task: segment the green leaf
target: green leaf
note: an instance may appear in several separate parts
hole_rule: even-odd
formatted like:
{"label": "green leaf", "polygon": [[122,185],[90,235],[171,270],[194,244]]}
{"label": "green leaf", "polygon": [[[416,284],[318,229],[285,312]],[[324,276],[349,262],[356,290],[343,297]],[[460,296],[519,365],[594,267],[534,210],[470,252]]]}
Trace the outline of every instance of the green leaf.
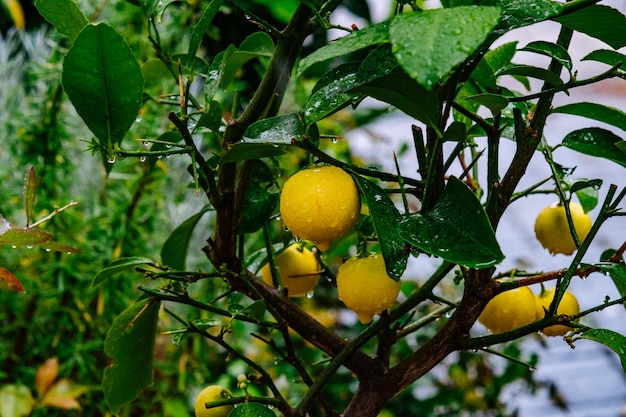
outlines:
{"label": "green leaf", "polygon": [[8,245],[16,247],[33,247],[52,240],[53,236],[49,233],[39,229],[23,228],[25,229],[9,229],[0,234],[0,245]]}
{"label": "green leaf", "polygon": [[559,76],[553,72],[545,69],[527,65],[512,65],[512,66],[505,68],[501,70],[497,73],[498,76],[507,75],[529,77],[538,79],[546,81],[555,86],[563,84],[563,82]]}
{"label": "green leaf", "polygon": [[578,103],[573,103],[554,108],[551,113],[561,113],[575,115],[592,119],[614,126],[626,131],[626,113],[619,109],[592,102],[582,102]]}
{"label": "green leaf", "polygon": [[[400,64],[409,75],[428,90],[432,90],[438,81],[455,67],[467,59],[486,39],[498,22],[500,15],[500,10],[494,7],[473,6],[469,7],[459,7],[401,14],[395,17],[389,29],[394,54]],[[450,22],[455,22],[452,28]]]}
{"label": "green leaf", "polygon": [[261,404],[252,402],[247,402],[249,403],[240,404],[229,413],[227,417],[276,417],[276,414],[266,406]]}
{"label": "green leaf", "polygon": [[32,395],[31,389],[28,386],[20,384],[4,384],[0,386],[0,417],[24,417],[32,415],[36,402]]}
{"label": "green leaf", "polygon": [[63,86],[77,112],[99,141],[105,159],[112,160],[114,147],[118,145],[136,118],[141,105],[144,79],[140,67],[135,58],[131,49],[123,37],[107,24],[102,23],[97,25],[88,25],[81,32],[68,52],[64,60],[62,78]]}
{"label": "green leaf", "polygon": [[570,71],[572,70],[572,61],[570,56],[566,49],[559,45],[554,43],[543,41],[535,41],[528,44],[523,48],[519,51],[525,51],[532,52],[543,55],[547,56],[556,60],[564,67]]}
{"label": "green leaf", "polygon": [[153,299],[145,299],[130,306],[114,320],[107,334],[104,344],[104,353],[110,357],[111,363],[104,371],[102,386],[105,399],[113,414],[118,414],[120,409],[124,404],[133,400],[146,388],[153,383],[153,363],[156,328],[160,303]]}
{"label": "green leaf", "polygon": [[504,258],[490,223],[482,206],[477,198],[468,187],[455,177],[450,177],[442,195],[431,211],[423,214],[410,215],[400,223],[399,231],[406,241],[427,253],[437,256],[449,262],[473,268],[485,268],[493,266],[501,262]]}
{"label": "green leaf", "polygon": [[216,134],[220,133],[220,129],[223,125],[222,118],[222,111],[220,103],[214,100],[209,100],[207,105],[196,125],[194,132],[201,128],[205,127],[209,129]]}
{"label": "green leaf", "polygon": [[301,113],[288,113],[288,114],[260,120],[254,123],[245,130],[243,140],[246,142],[268,143],[279,144],[291,144],[293,140],[301,140],[304,136],[306,132],[306,127]]}
{"label": "green leaf", "polygon": [[509,101],[506,97],[496,94],[487,93],[481,94],[462,97],[462,101],[463,100],[473,101],[488,108],[492,113],[494,115],[498,113],[508,106]]}
{"label": "green leaf", "polygon": [[578,198],[585,213],[590,211],[598,205],[599,190],[602,184],[602,180],[598,179],[589,180],[579,179],[570,187],[570,192],[575,193]]}
{"label": "green leaf", "polygon": [[287,153],[284,149],[277,145],[265,143],[259,143],[239,142],[231,146],[231,147],[220,159],[220,164],[224,164],[234,162],[278,156]]}
{"label": "green leaf", "polygon": [[510,66],[513,58],[517,51],[517,42],[509,42],[487,52],[486,53],[484,59],[489,65],[493,70],[494,73],[497,73],[502,69]]}
{"label": "green leaf", "polygon": [[397,282],[405,271],[407,265],[408,255],[405,251],[405,245],[404,240],[398,232],[398,225],[402,217],[394,204],[384,190],[374,183],[358,175],[353,175],[363,197],[368,206],[380,244],[388,275]]}
{"label": "green leaf", "polygon": [[501,0],[496,3],[502,10],[502,18],[496,29],[497,34],[501,34],[509,31],[512,29],[530,25],[544,21],[560,14],[563,9],[563,5],[558,2],[550,0]]}
{"label": "green leaf", "polygon": [[626,46],[626,36],[623,35],[626,33],[626,17],[614,8],[602,5],[591,5],[569,14],[564,15],[556,18],[554,20],[569,28],[600,40],[604,42],[613,48],[618,49]]}
{"label": "green leaf", "polygon": [[604,158],[626,167],[626,152],[625,141],[610,131],[604,129],[593,127],[595,128],[586,128],[571,132],[563,139],[562,144],[566,147],[573,150],[587,155]]}
{"label": "green leaf", "polygon": [[374,25],[371,25],[359,30],[355,31],[348,35],[338,39],[315,51],[301,60],[298,69],[298,77],[302,74],[310,67],[315,64],[346,55],[373,45],[389,42],[389,21],[385,21]]}
{"label": "green leaf", "polygon": [[192,68],[192,61],[195,57],[203,37],[209,28],[213,19],[223,4],[225,0],[212,0],[208,6],[204,10],[200,18],[194,27],[190,35],[187,59],[187,65]]}
{"label": "green leaf", "polygon": [[580,338],[586,339],[598,342],[606,346],[615,352],[619,356],[622,368],[626,373],[626,337],[616,332],[605,329],[592,329],[583,333]]}
{"label": "green leaf", "polygon": [[[150,146],[150,151],[164,151],[171,148],[172,144],[178,144],[183,140],[182,136],[179,132],[175,131],[169,131],[160,135],[157,139],[158,142],[153,143],[151,147]],[[151,170],[153,170],[159,158],[158,156],[148,156],[148,164]]]}
{"label": "green leaf", "polygon": [[247,186],[245,197],[242,208],[242,213],[241,218],[237,227],[237,233],[242,234],[249,233],[253,233],[260,229],[268,220],[275,210],[278,204],[280,196],[280,190],[260,184],[256,182],[252,182]]}
{"label": "green leaf", "polygon": [[161,251],[161,262],[166,265],[175,270],[184,271],[189,244],[192,234],[198,222],[204,214],[211,210],[211,207],[207,205],[198,213],[192,216],[186,220],[175,229],[166,240],[163,245]]}
{"label": "green leaf", "polygon": [[76,2],[72,0],[35,0],[35,6],[43,17],[54,26],[57,31],[70,38],[71,41],[74,41],[78,35],[89,22],[79,8]]}
{"label": "green leaf", "polygon": [[359,64],[355,63],[348,63],[342,65],[327,72],[316,84],[309,99],[308,100],[303,111],[305,120],[307,124],[314,123],[324,118],[349,105],[355,105],[365,96],[362,94],[347,92],[357,85],[356,81]]}
{"label": "green leaf", "polygon": [[30,224],[32,219],[36,195],[37,181],[36,174],[34,169],[31,165],[27,170],[26,176],[24,182],[24,204],[26,219],[26,226],[28,227]]}
{"label": "green leaf", "polygon": [[241,316],[257,321],[261,321],[263,318],[266,311],[266,303],[262,300],[258,300],[244,308],[239,310],[234,314],[233,319],[237,318],[237,316]]}
{"label": "green leaf", "polygon": [[135,269],[136,267],[149,265],[154,263],[151,259],[143,257],[124,257],[111,262],[104,268],[97,273],[92,280],[91,287],[93,287],[108,278],[123,271]]}
{"label": "green leaf", "polygon": [[371,97],[394,106],[399,110],[412,117],[424,123],[428,126],[438,130],[439,109],[439,102],[437,94],[433,91],[429,91],[407,75],[406,73],[400,70],[397,70],[382,78],[374,80],[361,86],[356,87],[352,91],[364,94]]}
{"label": "green leaf", "polygon": [[[622,64],[626,63],[626,55],[620,53],[616,51],[610,50],[595,50],[590,53],[580,60],[584,61],[588,60],[600,62],[613,67],[621,63]],[[620,67],[623,71],[624,66]]]}
{"label": "green leaf", "polygon": [[226,87],[234,78],[238,70],[247,62],[255,58],[264,57],[271,58],[275,49],[274,43],[271,37],[264,32],[255,32],[246,38],[241,44],[238,49],[234,51],[226,57],[223,68],[223,72],[220,83],[222,87]]}

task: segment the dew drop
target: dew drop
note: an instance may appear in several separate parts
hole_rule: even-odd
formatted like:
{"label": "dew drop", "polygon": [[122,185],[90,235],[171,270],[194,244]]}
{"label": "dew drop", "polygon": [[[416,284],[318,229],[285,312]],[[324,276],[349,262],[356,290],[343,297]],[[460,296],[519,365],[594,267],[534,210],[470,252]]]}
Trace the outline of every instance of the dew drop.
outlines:
{"label": "dew drop", "polygon": [[27,247],[26,245],[27,249],[32,249],[33,247],[33,245],[27,245]]}
{"label": "dew drop", "polygon": [[50,252],[52,250],[50,248],[46,248],[45,250],[46,252]]}
{"label": "dew drop", "polygon": [[301,242],[302,239],[300,237],[294,236],[295,243],[296,241],[297,243]]}
{"label": "dew drop", "polygon": [[146,162],[147,158],[147,156],[143,155],[139,157],[139,161],[142,163]]}
{"label": "dew drop", "polygon": [[529,366],[528,369],[531,373],[532,372],[536,370],[536,367],[532,366]]}
{"label": "dew drop", "polygon": [[140,123],[142,120],[142,116],[137,116],[135,120],[136,123]]}
{"label": "dew drop", "polygon": [[162,159],[163,157],[163,155],[158,155],[157,157],[158,159]]}
{"label": "dew drop", "polygon": [[150,143],[149,141],[143,141],[144,148],[145,147],[149,147]]}
{"label": "dew drop", "polygon": [[15,249],[18,247],[15,245],[10,246],[14,249]]}
{"label": "dew drop", "polygon": [[165,148],[168,149],[172,148],[173,145],[169,144],[167,144],[166,143]]}
{"label": "dew drop", "polygon": [[335,144],[339,143],[338,142],[338,138],[334,137],[332,139],[332,143]]}
{"label": "dew drop", "polygon": [[310,291],[306,294],[306,296],[308,299],[312,299],[314,295],[314,291],[312,290]]}
{"label": "dew drop", "polygon": [[283,229],[286,233],[287,232],[290,230],[289,227],[285,225],[284,227],[283,225]]}
{"label": "dew drop", "polygon": [[116,161],[116,160],[115,156],[114,156],[107,158],[107,162],[110,164],[114,164]]}

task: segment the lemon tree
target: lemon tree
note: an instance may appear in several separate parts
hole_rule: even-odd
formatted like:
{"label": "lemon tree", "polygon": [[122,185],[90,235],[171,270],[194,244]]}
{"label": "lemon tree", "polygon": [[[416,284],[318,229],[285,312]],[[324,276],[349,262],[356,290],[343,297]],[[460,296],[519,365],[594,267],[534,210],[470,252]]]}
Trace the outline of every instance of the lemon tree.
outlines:
{"label": "lemon tree", "polygon": [[[543,247],[553,254],[561,254],[570,255],[578,248],[572,235],[567,216],[565,206],[559,203],[553,203],[540,211],[536,219],[534,228],[536,237]],[[569,202],[569,208],[574,229],[579,241],[583,241],[591,229],[592,223],[590,216],[583,209],[581,205],[575,202]]]}
{"label": "lemon tree", "polygon": [[[566,315],[571,316],[580,312],[580,307],[577,299],[573,293],[566,289],[558,305],[556,312],[557,315]],[[543,318],[548,310],[555,296],[556,288],[545,289],[536,296],[537,306],[537,318]],[[542,331],[545,336],[562,336],[572,330],[572,327],[561,325],[555,325],[546,327]]]}
{"label": "lemon tree", "polygon": [[280,212],[283,222],[296,237],[314,242],[323,250],[328,249],[333,241],[351,231],[358,221],[361,208],[358,190],[351,176],[341,169],[334,166],[321,166],[300,171],[289,178],[283,186],[280,199]]}
{"label": "lemon tree", "polygon": [[[291,245],[276,257],[276,262],[282,283],[283,287],[287,288],[290,297],[300,297],[306,295],[312,291],[318,283],[320,276],[320,266],[316,256],[307,248],[297,243]],[[260,272],[263,280],[266,284],[271,285],[275,284],[271,269],[269,262],[263,266]]]}
{"label": "lemon tree", "polygon": [[374,253],[366,256],[351,258],[340,267],[337,274],[337,285],[338,297],[350,309],[356,313],[361,323],[367,324],[372,320],[373,316],[379,314],[393,305],[396,300],[400,290],[400,283],[390,278],[387,273],[383,257]]}
{"label": "lemon tree", "polygon": [[[463,404],[449,400],[482,389],[472,375],[499,374],[508,384],[515,375],[526,375],[534,355],[512,342],[541,330],[537,302],[528,285],[557,281],[556,303],[568,305],[567,289],[576,275],[609,274],[620,292],[620,298],[601,302],[579,315],[597,314],[626,301],[626,274],[622,260],[626,245],[608,249],[601,260],[582,260],[591,243],[623,210],[624,184],[606,185],[598,178],[577,178],[562,155],[579,152],[626,168],[625,142],[615,131],[626,131],[625,112],[599,103],[586,102],[555,106],[555,98],[575,88],[608,79],[623,82],[626,17],[616,9],[587,0],[572,2],[529,0],[522,2],[444,2],[439,9],[422,10],[417,2],[398,2],[386,20],[372,22],[364,2],[324,1],[261,2],[220,0],[193,3],[149,0],[125,5],[134,10],[130,20],[107,8],[93,24],[76,2],[37,1],[42,12],[64,37],[60,80],[69,100],[94,137],[89,148],[100,157],[102,174],[112,181],[136,179],[137,192],[118,216],[129,221],[112,227],[111,262],[94,276],[93,285],[105,285],[119,275],[137,272],[137,302],[111,327],[105,346],[112,365],[104,372],[103,393],[114,415],[152,383],[153,368],[163,343],[157,334],[172,338],[180,358],[180,385],[214,378],[238,388],[229,402],[237,405],[232,414],[333,415],[372,417],[388,412],[395,415],[430,415],[442,408],[461,415]],[[514,261],[519,256],[499,244],[498,226],[521,198],[532,201],[536,194],[552,194],[563,202],[580,201],[581,205],[549,207],[537,217],[537,239],[552,253],[574,254],[553,272],[542,265],[500,271],[503,259]],[[131,223],[151,220],[137,214],[137,201],[152,190],[153,179],[184,187],[156,207],[196,210],[187,220],[177,219],[146,240],[163,242],[160,259],[151,259],[152,249],[136,253],[116,240],[127,233]],[[391,111],[411,119],[404,145],[388,151],[367,126]],[[498,42],[504,34],[548,20],[562,31],[555,39],[520,44]],[[600,40],[605,49],[589,52],[585,58],[607,68],[582,78],[568,51],[580,52],[576,32]],[[626,363],[626,337],[587,327],[583,318],[579,337],[607,344]],[[585,118],[590,125],[557,138],[543,130],[553,114]],[[506,413],[498,397],[506,383],[496,383],[481,402],[467,396],[466,404],[489,415]],[[437,387],[457,385],[454,394],[420,398],[410,385],[435,378]],[[530,161],[540,153],[544,158],[538,169],[546,180],[524,187]],[[442,377],[429,372],[458,351],[464,363]],[[342,7],[362,15],[363,25],[337,24]],[[352,150],[364,143],[380,156],[376,162],[353,157]],[[490,366],[485,356],[492,353],[510,359],[507,371]],[[515,92],[504,80],[511,75],[525,87]],[[352,326],[350,309],[368,326]],[[506,139],[516,148],[514,156],[503,154]],[[366,140],[352,134],[356,127],[365,127]],[[330,28],[345,31],[327,42]],[[315,319],[321,307],[334,317]],[[177,392],[182,404],[191,404],[179,388]],[[313,299],[294,297],[309,294],[315,286]],[[305,246],[320,248],[316,257]],[[290,297],[274,287],[280,282]],[[118,31],[119,22],[134,22]],[[489,331],[473,326],[479,320]],[[102,309],[107,299],[93,304]]]}

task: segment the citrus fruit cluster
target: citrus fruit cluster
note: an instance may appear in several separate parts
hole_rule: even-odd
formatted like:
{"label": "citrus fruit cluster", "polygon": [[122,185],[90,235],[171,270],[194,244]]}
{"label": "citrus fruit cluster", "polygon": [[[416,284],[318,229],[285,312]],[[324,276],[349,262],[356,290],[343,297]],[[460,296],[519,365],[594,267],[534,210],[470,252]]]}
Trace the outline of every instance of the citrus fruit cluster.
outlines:
{"label": "citrus fruit cluster", "polygon": [[[531,323],[544,317],[555,295],[555,288],[546,289],[535,296],[529,287],[520,287],[497,294],[487,305],[479,317],[478,321],[494,334],[510,331]],[[557,308],[556,315],[576,315],[580,310],[577,299],[570,291],[566,290]],[[563,336],[572,329],[568,326],[554,325],[543,328],[542,333],[547,336]]]}
{"label": "citrus fruit cluster", "polygon": [[234,407],[231,405],[224,405],[210,408],[206,408],[205,404],[208,403],[226,399],[232,396],[231,392],[225,388],[219,385],[211,385],[204,388],[198,395],[194,403],[195,417],[226,417]]}
{"label": "citrus fruit cluster", "polygon": [[[536,237],[543,247],[548,250],[551,254],[560,254],[571,255],[577,248],[571,233],[566,214],[565,206],[559,203],[553,203],[542,210],[537,217],[534,228]],[[574,228],[580,241],[584,240],[591,229],[592,222],[590,217],[577,202],[570,202],[569,207]]]}

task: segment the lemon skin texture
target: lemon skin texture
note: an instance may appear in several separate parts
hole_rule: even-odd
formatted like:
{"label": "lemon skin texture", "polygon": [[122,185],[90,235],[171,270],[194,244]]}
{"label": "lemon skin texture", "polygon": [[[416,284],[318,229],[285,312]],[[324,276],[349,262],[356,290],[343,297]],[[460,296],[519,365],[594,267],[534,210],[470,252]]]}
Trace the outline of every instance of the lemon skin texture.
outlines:
{"label": "lemon skin texture", "polygon": [[231,405],[226,405],[207,409],[204,403],[225,399],[231,397],[232,395],[228,390],[221,386],[217,385],[212,385],[204,388],[198,395],[194,403],[195,417],[226,417],[234,407]]}
{"label": "lemon skin texture", "polygon": [[537,308],[534,294],[528,287],[522,287],[506,291],[495,296],[487,305],[479,317],[478,321],[494,334],[506,332],[534,322],[536,319]]}
{"label": "lemon skin texture", "polygon": [[[568,224],[564,206],[557,203],[553,203],[542,210],[537,217],[534,228],[536,237],[543,247],[548,250],[551,254],[559,254],[570,255],[577,249]],[[569,206],[575,230],[580,241],[583,241],[591,229],[592,223],[590,216],[584,212],[583,208],[577,202],[570,202]]]}
{"label": "lemon skin texture", "polygon": [[358,190],[351,176],[341,169],[334,166],[323,166],[299,171],[286,181],[281,192],[280,205],[280,212],[284,225],[290,229],[293,235],[301,239],[312,241],[322,250],[327,250],[333,241],[345,235],[352,230],[359,218],[361,205]]}
{"label": "lemon skin texture", "polygon": [[[283,287],[287,287],[289,297],[300,297],[305,295],[312,291],[318,283],[320,276],[320,265],[315,255],[308,249],[296,243],[292,245],[276,256],[276,261]],[[262,280],[268,285],[273,286],[273,282],[270,265],[267,263],[261,269]]]}
{"label": "lemon skin texture", "polygon": [[400,290],[400,282],[395,281],[388,276],[383,257],[377,254],[371,254],[365,257],[352,257],[339,268],[337,275],[337,287],[339,299],[350,309],[356,313],[360,321],[364,324],[371,322],[373,316],[391,307],[395,302]]}
{"label": "lemon skin texture", "polygon": [[[580,307],[577,298],[568,290],[566,290],[557,308],[556,315],[573,315],[580,312]],[[537,307],[537,318],[540,319],[544,318],[546,312],[549,308],[555,294],[556,288],[549,288],[551,289],[546,289],[536,297]],[[547,336],[562,336],[569,332],[573,328],[563,325],[553,325],[543,329],[542,333]]]}

